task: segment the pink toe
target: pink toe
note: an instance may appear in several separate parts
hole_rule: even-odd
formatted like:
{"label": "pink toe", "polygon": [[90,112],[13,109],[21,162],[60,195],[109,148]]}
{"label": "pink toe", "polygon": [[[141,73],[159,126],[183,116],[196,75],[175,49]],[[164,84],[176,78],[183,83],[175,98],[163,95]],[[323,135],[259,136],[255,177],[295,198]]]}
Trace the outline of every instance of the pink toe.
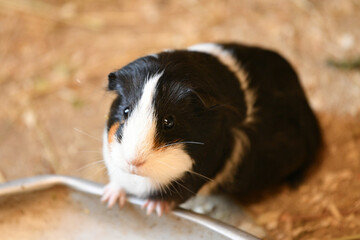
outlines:
{"label": "pink toe", "polygon": [[113,207],[113,206],[117,200],[119,196],[119,194],[117,193],[112,195],[111,194],[110,198],[108,202],[108,206],[109,208]]}
{"label": "pink toe", "polygon": [[122,194],[120,194],[119,201],[119,206],[122,207],[125,205],[126,201],[126,195]]}
{"label": "pink toe", "polygon": [[150,202],[150,200],[147,200],[142,206],[141,208],[143,209],[147,208]]}
{"label": "pink toe", "polygon": [[155,202],[153,201],[151,201],[147,207],[147,211],[146,214],[149,215],[155,210],[156,206]]}
{"label": "pink toe", "polygon": [[158,202],[156,205],[156,212],[158,216],[161,216],[163,213],[163,207],[161,202]]}

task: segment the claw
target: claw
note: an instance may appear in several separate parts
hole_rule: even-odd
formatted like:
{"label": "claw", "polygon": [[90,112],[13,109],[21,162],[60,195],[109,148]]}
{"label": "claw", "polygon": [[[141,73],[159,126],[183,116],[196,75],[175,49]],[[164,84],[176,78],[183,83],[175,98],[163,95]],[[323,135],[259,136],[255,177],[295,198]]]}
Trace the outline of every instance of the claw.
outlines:
{"label": "claw", "polygon": [[155,211],[158,216],[160,216],[164,214],[164,213],[168,213],[171,209],[173,204],[169,202],[163,201],[149,200],[148,199],[142,207],[144,209],[146,209],[146,214],[149,215],[153,213]]}
{"label": "claw", "polygon": [[123,190],[120,194],[119,199],[119,205],[121,209],[125,204],[126,202],[126,194]]}
{"label": "claw", "polygon": [[114,206],[116,202],[118,202],[120,207],[123,207],[126,201],[126,194],[124,190],[117,188],[113,187],[113,186],[109,184],[105,186],[101,200],[102,203],[107,202],[108,204],[108,208],[110,208]]}

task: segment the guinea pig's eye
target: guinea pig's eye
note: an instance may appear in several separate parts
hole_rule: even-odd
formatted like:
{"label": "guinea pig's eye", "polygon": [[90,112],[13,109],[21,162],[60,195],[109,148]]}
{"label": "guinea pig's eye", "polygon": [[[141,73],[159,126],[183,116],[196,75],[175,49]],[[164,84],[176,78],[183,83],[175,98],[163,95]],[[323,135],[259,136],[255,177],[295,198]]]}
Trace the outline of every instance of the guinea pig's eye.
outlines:
{"label": "guinea pig's eye", "polygon": [[127,118],[130,111],[130,108],[128,107],[126,107],[123,112],[125,117],[126,118]]}
{"label": "guinea pig's eye", "polygon": [[163,128],[166,130],[172,129],[174,127],[175,123],[174,117],[170,115],[168,116],[166,116],[163,120]]}

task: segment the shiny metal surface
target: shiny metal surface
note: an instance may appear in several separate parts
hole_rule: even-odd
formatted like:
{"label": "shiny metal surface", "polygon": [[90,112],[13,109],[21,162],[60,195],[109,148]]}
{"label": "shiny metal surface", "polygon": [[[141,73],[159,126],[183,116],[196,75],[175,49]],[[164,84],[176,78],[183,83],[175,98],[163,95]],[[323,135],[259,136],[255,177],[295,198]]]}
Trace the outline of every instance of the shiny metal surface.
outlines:
{"label": "shiny metal surface", "polygon": [[[98,183],[74,177],[59,175],[41,175],[28,178],[20,179],[8,182],[0,185],[0,197],[2,196],[22,193],[45,189],[60,185],[66,186],[72,189],[86,193],[101,196],[103,189],[103,185]],[[190,221],[199,224],[220,234],[231,239],[244,240],[260,240],[256,237],[239,229],[209,217],[180,208],[176,208],[171,213],[176,216]],[[126,200],[135,205],[142,205],[145,201],[131,196]]]}

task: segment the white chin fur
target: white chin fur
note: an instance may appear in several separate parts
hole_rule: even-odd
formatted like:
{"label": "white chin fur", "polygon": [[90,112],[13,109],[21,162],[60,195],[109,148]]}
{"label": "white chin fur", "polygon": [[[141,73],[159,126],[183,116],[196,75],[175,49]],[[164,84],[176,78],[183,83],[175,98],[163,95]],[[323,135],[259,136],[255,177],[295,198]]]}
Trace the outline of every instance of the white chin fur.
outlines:
{"label": "white chin fur", "polygon": [[[109,145],[108,140],[108,134],[105,127],[103,138],[103,155],[110,179],[111,184],[115,185],[117,188],[121,188],[131,194],[139,196],[145,196],[155,190],[160,189],[166,186],[173,180],[180,178],[183,174],[191,169],[193,162],[189,155],[183,149],[183,145],[180,144],[172,146],[159,148],[154,150],[154,146],[156,131],[156,120],[152,104],[157,82],[163,73],[150,77],[145,86],[141,98],[123,127],[122,139],[120,143],[115,140]],[[136,170],[139,175],[131,174],[130,170],[134,168],[129,164],[136,159],[141,159],[145,163]]]}

